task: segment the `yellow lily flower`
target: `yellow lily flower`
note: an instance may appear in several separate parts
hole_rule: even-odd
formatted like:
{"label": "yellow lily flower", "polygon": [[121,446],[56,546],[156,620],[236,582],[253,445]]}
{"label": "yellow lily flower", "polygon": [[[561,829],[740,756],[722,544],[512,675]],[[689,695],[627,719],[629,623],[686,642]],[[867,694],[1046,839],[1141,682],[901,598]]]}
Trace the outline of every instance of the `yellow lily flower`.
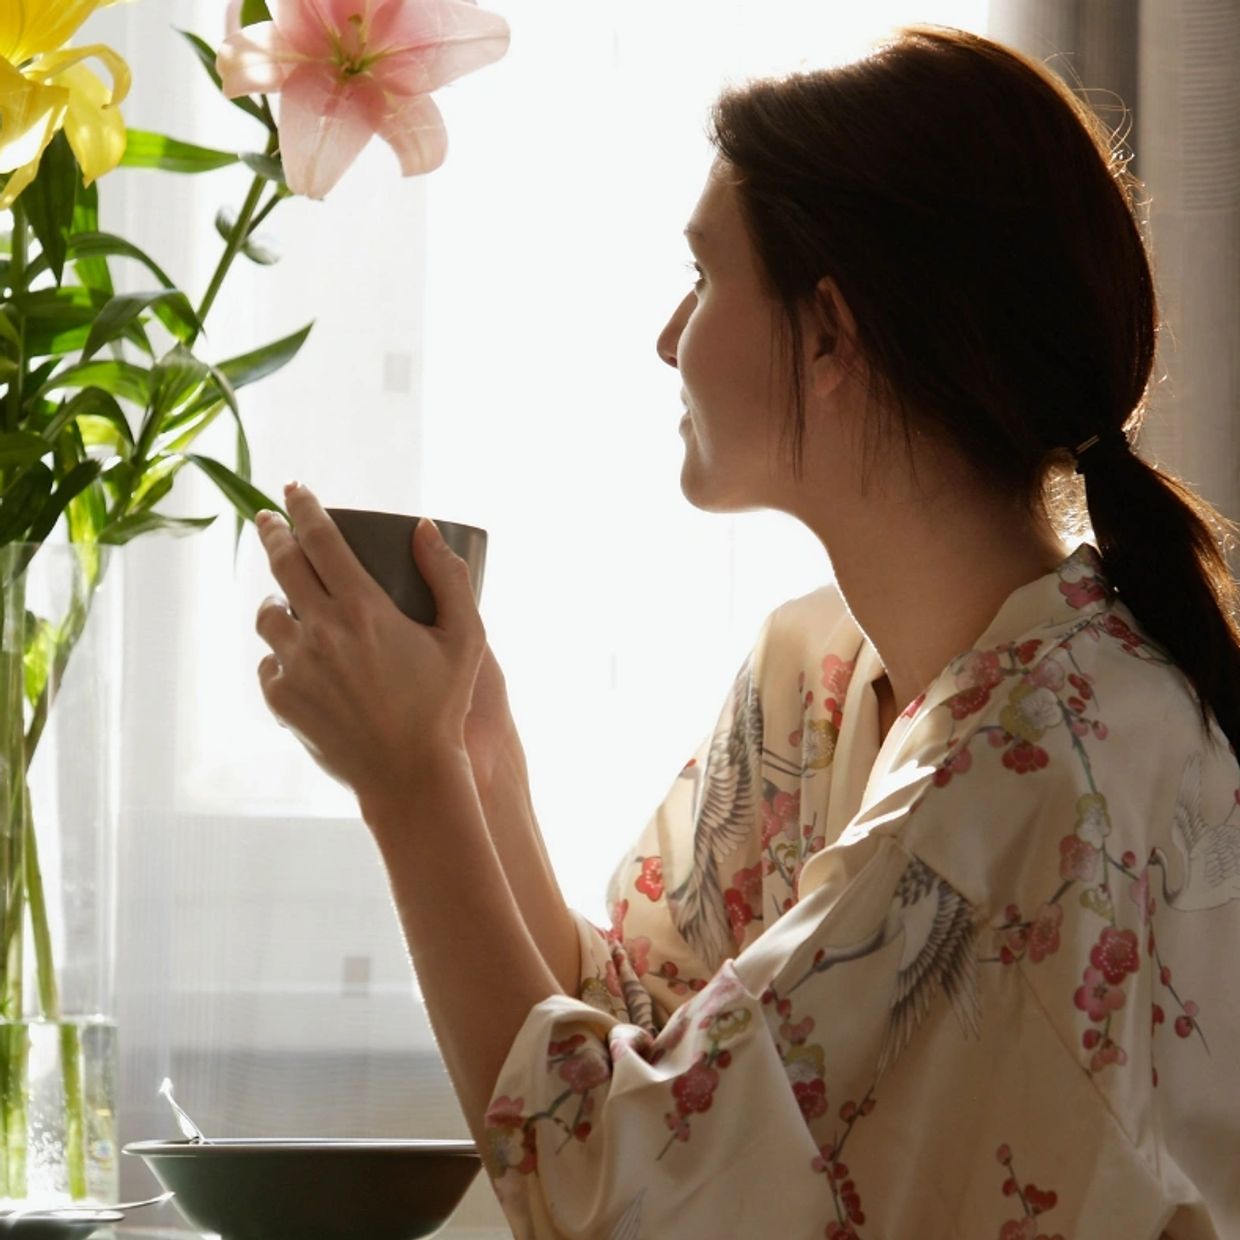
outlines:
{"label": "yellow lily flower", "polygon": [[[10,0],[0,7],[0,172],[10,176],[0,193],[0,209],[8,209],[37,174],[43,151],[62,127],[88,185],[120,162],[126,143],[124,123],[116,107],[128,93],[131,75],[125,61],[113,50],[100,44],[68,49],[62,46],[94,11],[117,0]],[[101,63],[111,79],[110,86],[84,63],[92,59]]]}

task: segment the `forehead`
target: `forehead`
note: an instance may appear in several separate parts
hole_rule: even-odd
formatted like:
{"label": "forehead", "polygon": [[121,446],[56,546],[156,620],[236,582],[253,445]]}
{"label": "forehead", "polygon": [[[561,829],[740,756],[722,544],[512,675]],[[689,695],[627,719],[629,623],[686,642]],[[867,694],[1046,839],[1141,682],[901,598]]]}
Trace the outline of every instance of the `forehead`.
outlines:
{"label": "forehead", "polygon": [[717,160],[711,169],[685,231],[697,243],[705,245],[735,242],[742,228],[735,180]]}

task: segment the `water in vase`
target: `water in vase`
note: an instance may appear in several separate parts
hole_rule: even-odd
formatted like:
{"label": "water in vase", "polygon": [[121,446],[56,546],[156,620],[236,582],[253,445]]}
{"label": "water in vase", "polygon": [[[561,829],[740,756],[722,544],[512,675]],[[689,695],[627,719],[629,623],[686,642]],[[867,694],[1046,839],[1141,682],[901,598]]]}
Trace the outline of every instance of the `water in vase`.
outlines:
{"label": "water in vase", "polygon": [[3,1144],[0,1148],[0,1205],[67,1205],[74,1201],[104,1205],[117,1200],[119,1183],[116,1114],[118,1059],[115,1021],[80,1016],[56,1022],[37,1020],[18,1022],[0,1021],[0,1102]]}

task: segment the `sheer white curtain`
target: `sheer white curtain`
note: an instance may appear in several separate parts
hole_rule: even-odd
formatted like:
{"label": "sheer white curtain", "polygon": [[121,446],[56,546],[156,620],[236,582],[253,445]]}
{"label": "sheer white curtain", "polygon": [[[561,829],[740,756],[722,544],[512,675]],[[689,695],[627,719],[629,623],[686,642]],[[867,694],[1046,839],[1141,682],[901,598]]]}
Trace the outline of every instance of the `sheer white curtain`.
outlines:
{"label": "sheer white curtain", "polygon": [[[810,0],[493,0],[513,28],[509,57],[438,94],[452,140],[447,164],[429,178],[401,182],[387,148],[370,149],[325,203],[289,202],[271,220],[282,266],[238,272],[209,322],[211,356],[221,358],[318,321],[302,356],[283,373],[243,393],[257,482],[271,493],[297,476],[329,503],[428,513],[487,527],[491,536],[482,608],[525,742],[539,817],[570,903],[601,920],[605,877],[713,718],[763,616],[780,601],[823,584],[829,567],[813,536],[782,514],[709,515],[691,508],[680,493],[679,378],[655,356],[655,337],[690,280],[682,234],[712,157],[703,132],[707,106],[728,79],[849,60],[895,23],[932,20],[985,32],[985,0],[872,3],[854,10]],[[352,803],[268,716],[257,691],[254,610],[272,584],[249,531],[234,568],[229,518],[202,537],[134,543],[128,553],[121,1003],[125,1141],[171,1130],[153,1091],[166,1071],[186,1104],[215,1132],[459,1133],[464,1130],[415,996],[381,870]],[[128,122],[209,145],[244,148],[257,141],[246,118],[214,97],[172,27],[218,36],[223,0],[149,0],[103,13],[88,32],[121,48],[136,71]],[[125,171],[104,182],[105,223],[142,243],[188,287],[201,289],[219,247],[210,221],[219,205],[239,201],[245,174],[222,172],[191,180]],[[186,480],[176,504],[195,515],[219,503],[205,483]],[[462,1217],[497,1218],[483,1185]],[[227,429],[205,448],[231,459]]]}

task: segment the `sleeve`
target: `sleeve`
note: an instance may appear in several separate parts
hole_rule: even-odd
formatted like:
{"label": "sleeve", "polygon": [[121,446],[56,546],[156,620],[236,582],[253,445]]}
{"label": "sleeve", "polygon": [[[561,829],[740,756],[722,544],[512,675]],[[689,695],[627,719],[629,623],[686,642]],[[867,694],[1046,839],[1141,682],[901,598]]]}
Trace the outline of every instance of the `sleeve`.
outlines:
{"label": "sleeve", "polygon": [[770,807],[770,788],[764,797],[762,758],[764,742],[763,675],[777,609],[764,620],[754,646],[743,661],[712,728],[682,768],[640,836],[615,869],[606,893],[611,925],[601,929],[577,913],[582,965],[579,997],[601,1011],[654,1035],[686,998],[702,990],[716,970],[760,930],[762,822]]}
{"label": "sleeve", "polygon": [[1153,1176],[1098,1093],[1067,1052],[1019,970],[978,967],[975,911],[954,888],[887,833],[838,843],[819,858],[823,882],[734,960],[726,961],[656,1034],[562,995],[532,1010],[503,1066],[489,1113],[484,1159],[515,1235],[630,1240],[678,1235],[858,1240],[917,1235],[922,1240],[964,1236],[1003,1240],[1110,1235],[1157,1240],[1171,1212]]}

